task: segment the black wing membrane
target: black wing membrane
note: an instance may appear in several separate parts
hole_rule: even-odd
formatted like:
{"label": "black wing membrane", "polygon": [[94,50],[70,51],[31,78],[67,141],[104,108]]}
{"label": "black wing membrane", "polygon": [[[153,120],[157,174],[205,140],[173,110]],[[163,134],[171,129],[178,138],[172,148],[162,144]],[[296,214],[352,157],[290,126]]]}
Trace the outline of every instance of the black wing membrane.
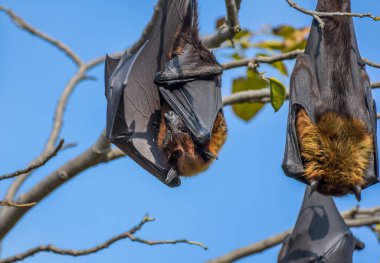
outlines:
{"label": "black wing membrane", "polygon": [[[368,168],[365,173],[363,189],[378,182],[378,176],[376,126],[376,112],[375,103],[372,97],[369,81],[358,49],[352,17],[334,17],[322,19],[326,23],[325,28],[321,29],[317,20],[313,21],[305,52],[297,58],[296,64],[291,77],[288,121],[285,152],[282,166],[286,175],[307,184],[311,183],[305,179],[304,164],[300,152],[296,128],[297,113],[301,109],[305,111],[314,125],[318,120],[320,112],[341,112],[344,116],[352,117],[360,120],[365,124],[366,128],[373,136],[373,152],[370,157]],[[318,0],[317,11],[328,12],[337,11],[350,12],[350,0]],[[332,45],[333,40],[336,45]]]}
{"label": "black wing membrane", "polygon": [[[108,59],[106,64],[106,85],[106,91],[108,103],[107,116],[107,134],[109,139],[126,154],[155,176],[163,183],[170,168],[163,154],[159,149],[156,142],[160,119],[161,104],[158,87],[154,83],[155,73],[164,70],[165,63],[169,61],[169,57],[178,28],[183,24],[184,18],[187,14],[191,0],[165,0],[158,19],[146,42],[136,54],[125,53],[117,66],[112,73],[107,71],[114,66],[113,60]],[[173,187],[180,185],[180,178],[175,178],[168,186]]]}
{"label": "black wing membrane", "polygon": [[351,263],[354,250],[363,248],[364,244],[355,238],[338,211],[332,197],[322,195],[318,193],[311,194],[311,188],[307,187],[300,212],[295,226],[291,234],[284,239],[282,247],[279,254],[278,263],[305,263],[312,262],[345,263]]}
{"label": "black wing membrane", "polygon": [[181,53],[165,64],[165,69],[161,72],[157,73],[155,80],[156,84],[160,86],[160,92],[165,100],[186,125],[189,129],[195,141],[200,144],[206,143],[210,138],[216,117],[222,107],[221,86],[221,75],[223,70],[222,66],[217,63],[212,53],[203,46],[199,38],[196,0],[192,0],[182,26],[181,32],[183,40],[187,42]]}

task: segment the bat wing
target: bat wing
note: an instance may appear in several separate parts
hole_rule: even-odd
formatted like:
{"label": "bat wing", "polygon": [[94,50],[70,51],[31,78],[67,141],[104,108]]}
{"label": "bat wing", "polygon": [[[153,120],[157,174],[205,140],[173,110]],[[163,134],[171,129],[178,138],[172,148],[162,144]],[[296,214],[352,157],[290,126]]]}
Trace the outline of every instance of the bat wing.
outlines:
{"label": "bat wing", "polygon": [[164,99],[187,126],[196,142],[203,144],[209,141],[216,117],[222,106],[221,87],[221,75],[223,70],[222,66],[217,63],[212,53],[203,46],[198,35],[198,28],[196,8],[196,0],[191,0],[183,31],[188,35],[185,40],[187,43],[183,48],[180,54],[174,56],[172,60],[166,63],[164,70],[156,74],[155,81],[160,87],[160,92]]}
{"label": "bat wing", "polygon": [[[106,84],[108,93],[107,132],[110,139],[113,143],[144,168],[155,176],[162,182],[164,182],[171,167],[167,162],[165,157],[157,145],[157,137],[161,115],[160,95],[157,87],[154,83],[154,79],[155,73],[163,70],[165,64],[169,59],[168,55],[171,50],[176,33],[178,27],[182,24],[191,0],[166,0],[164,3],[161,11],[153,29],[147,37],[146,43],[134,54],[125,54],[112,74]],[[176,178],[168,185],[172,187],[179,186],[180,182],[179,178]]]}
{"label": "bat wing", "polygon": [[210,139],[210,135],[212,131],[216,116],[222,106],[221,87],[221,80],[220,75],[222,72],[222,67],[218,64],[203,61],[201,57],[197,55],[197,51],[191,45],[187,45],[181,55],[177,56],[165,65],[165,71],[158,74],[155,79],[156,83],[161,84],[160,90],[161,94],[171,107],[181,118],[186,125],[190,130],[194,137],[199,143],[203,143]]}
{"label": "bat wing", "polygon": [[307,187],[301,209],[295,226],[292,232],[288,237],[284,239],[283,246],[279,254],[279,258],[278,262],[283,263],[329,262],[330,263],[351,263],[353,253],[356,248],[362,248],[362,244],[358,245],[359,241],[353,235],[349,228],[345,223],[336,207],[332,197],[322,195],[318,193],[311,194],[310,187]]}
{"label": "bat wing", "polygon": [[299,56],[291,77],[288,119],[288,124],[286,138],[285,152],[282,167],[286,175],[291,177],[304,183],[307,183],[304,176],[304,166],[301,158],[297,133],[296,128],[296,120],[298,111],[301,109],[305,110],[308,114],[308,116],[314,116],[314,108],[309,106],[314,104],[314,98],[312,89],[313,85],[313,80],[312,72],[309,65],[307,57],[303,55]]}

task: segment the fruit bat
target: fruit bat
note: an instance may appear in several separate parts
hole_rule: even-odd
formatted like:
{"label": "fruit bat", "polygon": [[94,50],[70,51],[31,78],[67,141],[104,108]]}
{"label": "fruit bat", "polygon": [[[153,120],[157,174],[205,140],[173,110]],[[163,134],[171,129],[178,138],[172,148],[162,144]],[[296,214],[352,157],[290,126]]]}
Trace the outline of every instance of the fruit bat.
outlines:
{"label": "fruit bat", "polygon": [[[345,16],[335,16],[322,18],[325,24],[322,30],[317,21],[313,21],[305,52],[298,57],[291,77],[288,122],[285,153],[282,166],[285,174],[311,186],[312,191],[316,190],[323,194],[338,196],[354,193],[359,202],[361,197],[361,190],[378,182],[378,166],[376,132],[376,106],[372,97],[369,79],[365,70],[365,66],[360,56],[356,40],[352,18]],[[350,0],[318,0],[317,11],[326,12],[350,12]]]}
{"label": "fruit bat", "polygon": [[296,263],[317,262],[340,263],[351,263],[353,253],[355,249],[363,249],[364,245],[361,241],[355,238],[338,211],[332,197],[315,193],[311,196],[311,188],[307,186],[299,215],[295,226],[291,234],[284,239],[278,258],[278,263]]}
{"label": "fruit bat", "polygon": [[114,144],[145,169],[170,187],[180,186],[179,176],[190,176],[205,170],[216,157],[226,139],[227,129],[222,109],[221,82],[222,66],[217,63],[213,55],[201,42],[198,31],[197,6],[196,0],[165,0],[154,27],[148,35],[144,44],[138,51],[133,54],[126,51],[119,60],[107,56],[105,68],[106,97],[108,102],[107,109],[107,137]]}

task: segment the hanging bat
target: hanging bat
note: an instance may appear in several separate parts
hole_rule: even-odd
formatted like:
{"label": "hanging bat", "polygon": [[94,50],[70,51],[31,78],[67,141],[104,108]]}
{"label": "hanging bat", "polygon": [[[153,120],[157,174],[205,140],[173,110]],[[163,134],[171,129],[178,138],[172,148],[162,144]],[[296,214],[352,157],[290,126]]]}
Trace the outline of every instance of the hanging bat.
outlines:
{"label": "hanging bat", "polygon": [[134,54],[126,52],[120,60],[107,57],[105,71],[106,95],[108,103],[107,110],[107,135],[108,139],[145,169],[170,187],[180,186],[179,176],[192,176],[207,169],[213,160],[217,158],[219,152],[226,139],[227,129],[222,109],[221,82],[222,66],[217,63],[213,55],[201,42],[198,31],[197,4],[196,0],[165,0],[157,21],[147,37],[144,45]]}
{"label": "hanging bat", "polygon": [[364,244],[359,240],[355,238],[338,211],[332,197],[315,193],[311,196],[311,188],[308,186],[306,190],[300,212],[298,216],[296,224],[291,234],[284,239],[278,258],[278,263],[296,263],[317,262],[340,263],[351,263],[353,253],[355,249],[359,250],[364,248]]}
{"label": "hanging bat", "polygon": [[[376,132],[376,106],[372,97],[369,79],[359,53],[354,30],[353,22],[351,17],[334,16],[323,18],[324,28],[320,28],[318,22],[314,19],[305,52],[298,57],[291,78],[288,123],[285,154],[282,166],[284,171],[287,175],[312,186],[312,192],[316,190],[323,194],[341,196],[352,192],[360,202],[362,189],[378,182],[378,166]],[[350,12],[350,0],[318,0],[317,11],[326,12]]]}

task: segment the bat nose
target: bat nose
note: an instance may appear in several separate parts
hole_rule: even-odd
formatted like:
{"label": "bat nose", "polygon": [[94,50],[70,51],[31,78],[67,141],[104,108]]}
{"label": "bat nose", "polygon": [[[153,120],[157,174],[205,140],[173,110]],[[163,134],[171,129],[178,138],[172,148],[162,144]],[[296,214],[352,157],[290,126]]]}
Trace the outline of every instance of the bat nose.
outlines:
{"label": "bat nose", "polygon": [[205,130],[199,130],[199,132],[198,130],[194,136],[194,139],[196,143],[201,144],[205,144],[210,141],[211,135],[209,131]]}

